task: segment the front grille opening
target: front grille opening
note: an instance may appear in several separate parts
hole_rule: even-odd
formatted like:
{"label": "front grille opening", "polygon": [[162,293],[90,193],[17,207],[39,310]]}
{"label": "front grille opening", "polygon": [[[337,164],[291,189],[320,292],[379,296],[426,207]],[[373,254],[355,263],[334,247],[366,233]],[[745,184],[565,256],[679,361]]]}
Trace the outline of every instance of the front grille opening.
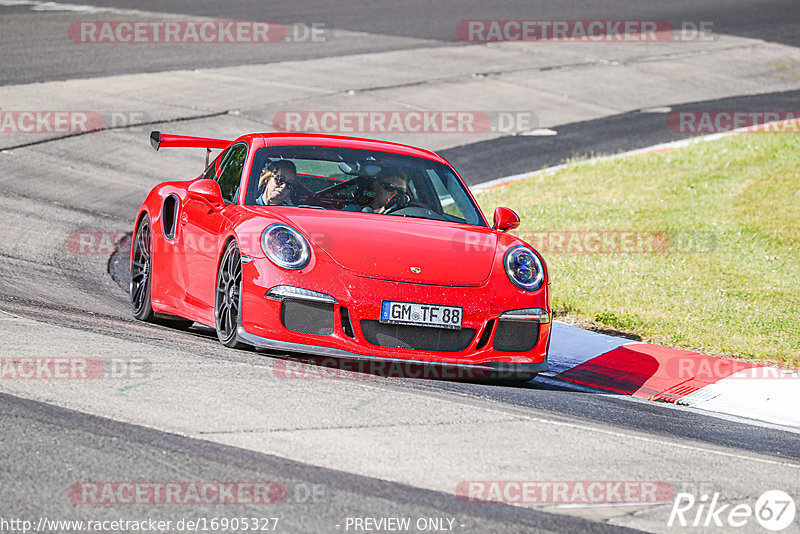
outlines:
{"label": "front grille opening", "polygon": [[351,320],[349,314],[349,312],[345,306],[341,306],[340,311],[342,326],[344,333],[351,338],[355,339],[355,336]]}
{"label": "front grille opening", "polygon": [[495,323],[495,319],[490,319],[487,324],[483,332],[480,337],[475,350],[479,350],[486,346],[490,338],[491,334],[493,328]]}
{"label": "front grille opening", "polygon": [[499,321],[494,335],[493,348],[498,351],[509,352],[526,352],[531,350],[536,346],[538,339],[540,326],[538,322],[530,321],[503,321]]}
{"label": "front grille opening", "polygon": [[384,324],[374,320],[362,320],[360,324],[362,332],[367,341],[371,344],[384,347],[447,352],[458,352],[466,349],[475,337],[476,330],[467,328],[456,330],[416,326]]}
{"label": "front grille opening", "polygon": [[332,303],[317,302],[289,299],[283,301],[281,309],[281,321],[284,327],[292,331],[305,334],[326,335],[334,334],[334,307]]}

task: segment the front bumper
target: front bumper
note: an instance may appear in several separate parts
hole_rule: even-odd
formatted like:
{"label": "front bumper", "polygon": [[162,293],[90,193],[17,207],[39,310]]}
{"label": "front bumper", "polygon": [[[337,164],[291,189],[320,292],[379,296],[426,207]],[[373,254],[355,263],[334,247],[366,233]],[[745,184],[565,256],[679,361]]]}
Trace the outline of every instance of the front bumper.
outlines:
{"label": "front bumper", "polygon": [[[550,333],[550,318],[547,310],[546,287],[535,293],[526,293],[514,287],[504,287],[499,282],[512,286],[505,278],[493,284],[491,280],[478,287],[458,287],[412,284],[367,278],[346,271],[337,265],[316,264],[313,276],[299,272],[277,271],[268,261],[257,259],[243,265],[243,284],[241,314],[238,336],[242,342],[266,349],[311,354],[316,356],[381,361],[428,363],[512,373],[533,373],[547,371],[547,351]],[[459,306],[463,309],[462,328],[475,330],[471,340],[462,350],[451,351],[382,346],[367,340],[375,338],[362,330],[362,321],[374,324],[379,319],[381,300],[389,300]],[[282,307],[286,299],[303,301],[303,295],[293,295],[280,298],[268,297],[267,293],[275,287],[288,285],[330,296],[333,309],[330,332],[324,335],[298,332],[287,328],[283,322]],[[518,325],[526,322],[535,323],[538,329],[528,348],[522,351],[496,349],[495,337],[500,331],[500,325]],[[530,309],[538,309],[540,313],[530,313]],[[309,300],[320,300],[312,296]]]}
{"label": "front bumper", "polygon": [[[343,366],[339,364],[339,368],[348,371],[354,370],[368,372],[388,378],[415,378],[424,377],[473,379],[490,378],[513,378],[521,375],[545,372],[549,370],[547,360],[540,363],[520,363],[488,362],[480,364],[449,363],[438,361],[425,361],[388,357],[383,357],[360,354],[336,348],[274,340],[247,333],[240,323],[237,332],[239,340],[252,346],[269,350],[313,355],[319,357],[361,361],[369,365]],[[439,371],[431,374],[417,370],[420,364],[439,367]],[[320,365],[325,365],[329,362],[316,360]]]}

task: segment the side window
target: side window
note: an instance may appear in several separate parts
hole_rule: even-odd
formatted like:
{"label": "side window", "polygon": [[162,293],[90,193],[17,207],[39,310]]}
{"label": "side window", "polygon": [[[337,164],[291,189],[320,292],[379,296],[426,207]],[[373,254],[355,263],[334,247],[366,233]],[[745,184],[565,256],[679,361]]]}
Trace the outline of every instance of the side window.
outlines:
{"label": "side window", "polygon": [[247,154],[247,144],[239,144],[230,148],[224,156],[220,166],[220,171],[218,181],[222,193],[222,197],[228,202],[234,202],[234,198],[241,182],[242,173]]}
{"label": "side window", "polygon": [[212,163],[204,173],[203,175],[203,179],[211,179],[215,180],[216,178],[216,166],[214,162],[212,162]]}
{"label": "side window", "polygon": [[203,179],[211,179],[216,181],[217,177],[217,169],[221,163],[228,155],[229,150],[226,150],[213,159],[212,162],[204,172],[202,176]]}
{"label": "side window", "polygon": [[427,173],[435,191],[444,214],[452,216],[453,220],[460,222],[467,222],[471,224],[479,224],[479,220],[475,216],[467,217],[458,206],[470,203],[468,198],[460,187],[458,187],[456,177],[449,173],[440,176],[434,169],[428,169]]}

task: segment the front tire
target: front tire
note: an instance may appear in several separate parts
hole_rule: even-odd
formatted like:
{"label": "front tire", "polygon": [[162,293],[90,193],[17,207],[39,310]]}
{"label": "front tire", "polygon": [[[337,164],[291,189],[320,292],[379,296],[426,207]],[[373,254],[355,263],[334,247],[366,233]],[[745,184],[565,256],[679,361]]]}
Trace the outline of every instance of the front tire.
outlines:
{"label": "front tire", "polygon": [[242,282],[241,255],[236,241],[231,240],[226,246],[218,271],[214,312],[217,336],[222,344],[230,348],[244,348],[246,345],[238,341],[237,334],[237,329],[240,319],[240,299]]}

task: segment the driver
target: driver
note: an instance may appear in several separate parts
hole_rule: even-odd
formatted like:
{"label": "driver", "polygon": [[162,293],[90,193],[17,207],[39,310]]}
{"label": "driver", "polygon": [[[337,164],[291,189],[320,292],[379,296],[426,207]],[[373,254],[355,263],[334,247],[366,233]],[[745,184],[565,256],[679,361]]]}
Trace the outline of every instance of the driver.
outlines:
{"label": "driver", "polygon": [[293,193],[293,187],[297,180],[296,166],[291,160],[279,160],[271,163],[263,168],[259,181],[258,190],[263,192],[257,197],[256,202],[259,205],[295,205],[292,199]]}
{"label": "driver", "polygon": [[380,171],[376,176],[373,186],[373,190],[375,194],[371,207],[375,213],[384,213],[397,205],[399,200],[405,197],[405,202],[408,202],[408,184],[409,180],[406,174],[398,167],[389,167]]}

